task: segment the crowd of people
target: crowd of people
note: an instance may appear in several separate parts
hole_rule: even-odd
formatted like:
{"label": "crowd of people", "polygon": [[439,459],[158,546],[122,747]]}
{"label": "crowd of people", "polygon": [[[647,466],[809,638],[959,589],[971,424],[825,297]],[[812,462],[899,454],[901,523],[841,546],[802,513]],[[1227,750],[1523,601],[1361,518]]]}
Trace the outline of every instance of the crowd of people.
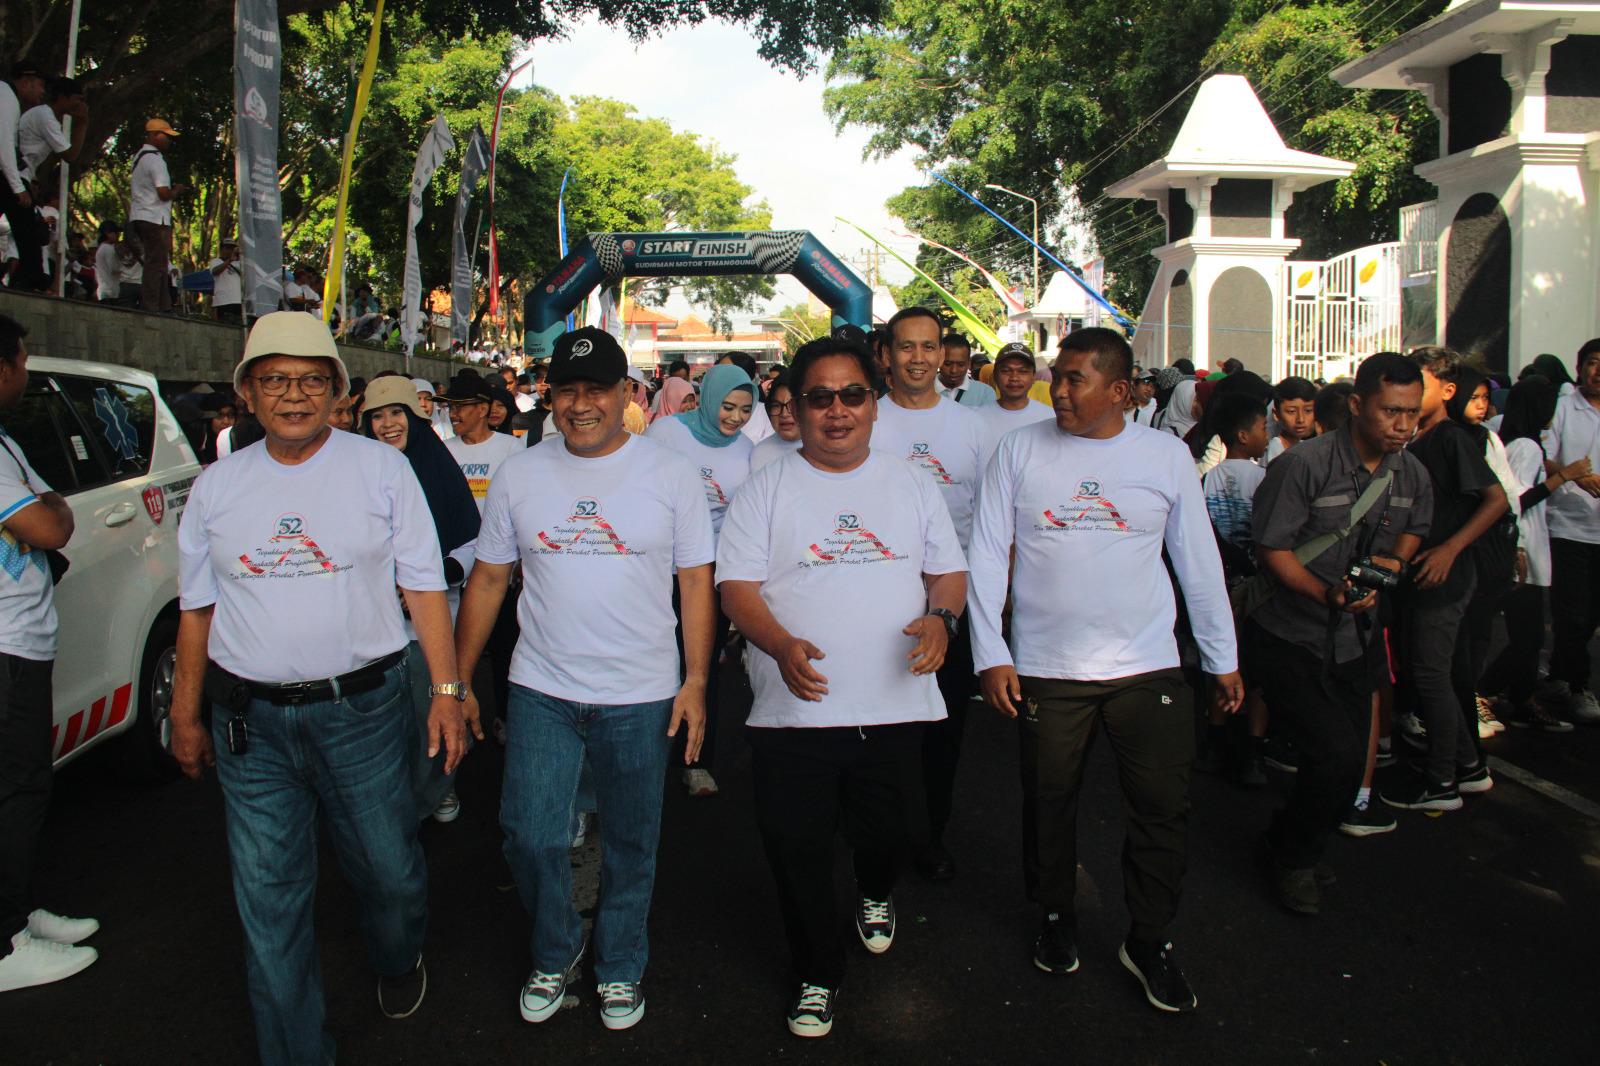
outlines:
{"label": "crowd of people", "polygon": [[[869,336],[844,328],[762,375],[750,356],[733,352],[693,382],[688,364],[671,366],[653,396],[613,335],[590,327],[562,334],[547,365],[428,381],[391,374],[352,380],[320,319],[285,310],[256,321],[233,379],[237,400],[181,518],[182,582],[171,748],[187,774],[218,773],[260,1057],[269,1064],[331,1061],[312,914],[319,812],[361,907],[382,1012],[410,1016],[424,1000],[427,867],[416,827],[460,814],[454,780],[474,743],[496,736],[506,749],[500,813],[506,859],[531,920],[531,971],[517,994],[522,1018],[541,1024],[555,1017],[591,956],[604,1026],[622,1030],[641,1020],[664,785],[672,766],[692,797],[716,793],[719,671],[746,666],[755,701],[745,724],[755,817],[795,971],[787,1027],[809,1038],[832,1030],[852,938],[879,955],[896,940],[895,884],[908,867],[930,882],[953,878],[962,859],[949,848],[965,723],[978,702],[1018,724],[1023,887],[1040,915],[1031,964],[1050,975],[1077,971],[1077,807],[1090,745],[1102,727],[1117,765],[1127,835],[1121,856],[1129,925],[1117,956],[1157,1010],[1185,1013],[1197,1002],[1170,940],[1186,862],[1192,767],[1260,787],[1270,765],[1295,776],[1261,836],[1269,892],[1292,912],[1318,912],[1332,838],[1393,831],[1398,810],[1450,812],[1494,785],[1480,741],[1502,722],[1559,733],[1599,719],[1586,648],[1600,622],[1600,339],[1579,349],[1574,383],[1559,359],[1542,357],[1506,389],[1445,347],[1368,356],[1349,382],[1266,381],[1233,362],[1206,376],[1186,364],[1141,371],[1121,333],[1096,327],[1068,333],[1046,367],[1025,344],[1005,345],[974,372],[971,346],[925,307],[909,307]],[[0,989],[58,979],[92,962],[91,923],[38,910],[11,862],[0,890]],[[49,702],[49,579],[27,567],[6,644],[5,730]],[[0,473],[0,520],[19,551],[64,545],[72,514],[18,457]],[[598,830],[605,872],[591,938],[574,906],[570,848]],[[25,358],[20,327],[0,318],[0,407],[15,400]],[[855,904],[846,918],[834,904],[834,835],[851,847]],[[1547,677],[1539,670],[1547,587],[1556,640]],[[484,659],[495,691],[488,716],[470,682]],[[1504,613],[1510,640],[1491,661],[1494,620]],[[1407,762],[1375,788],[1377,767]]]}

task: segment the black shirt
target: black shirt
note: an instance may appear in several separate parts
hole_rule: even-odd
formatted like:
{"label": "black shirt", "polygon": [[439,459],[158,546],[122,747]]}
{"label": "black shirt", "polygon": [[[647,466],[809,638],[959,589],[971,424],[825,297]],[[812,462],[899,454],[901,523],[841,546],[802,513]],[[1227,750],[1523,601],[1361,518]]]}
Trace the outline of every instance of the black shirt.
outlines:
{"label": "black shirt", "polygon": [[[1483,442],[1474,430],[1451,419],[1446,419],[1413,440],[1406,451],[1421,463],[1430,476],[1434,501],[1432,523],[1423,541],[1423,549],[1435,547],[1456,534],[1470,519],[1482,502],[1481,491],[1499,482],[1485,460]],[[1414,590],[1414,602],[1452,603],[1465,592],[1469,580],[1470,556],[1464,552],[1455,562],[1445,582],[1435,590]]]}

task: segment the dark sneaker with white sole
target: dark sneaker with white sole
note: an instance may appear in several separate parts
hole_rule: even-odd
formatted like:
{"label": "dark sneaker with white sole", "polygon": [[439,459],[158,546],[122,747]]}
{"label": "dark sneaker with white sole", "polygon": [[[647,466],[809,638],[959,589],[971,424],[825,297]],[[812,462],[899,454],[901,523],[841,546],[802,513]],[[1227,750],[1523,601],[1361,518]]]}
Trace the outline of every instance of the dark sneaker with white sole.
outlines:
{"label": "dark sneaker with white sole", "polygon": [[802,983],[787,1016],[787,1024],[792,1034],[803,1037],[819,1037],[827,1035],[831,1030],[837,989]]}
{"label": "dark sneaker with white sole", "polygon": [[1480,762],[1478,766],[1470,769],[1458,769],[1456,787],[1459,792],[1465,794],[1486,792],[1493,788],[1494,783],[1486,762]]}
{"label": "dark sneaker with white sole", "polygon": [[578,977],[583,951],[581,947],[579,953],[564,972],[550,973],[533,970],[522,989],[519,1004],[521,1016],[528,1022],[539,1023],[548,1019],[564,1005],[568,988]]}
{"label": "dark sneaker with white sole", "polygon": [[1196,997],[1172,955],[1172,943],[1143,943],[1129,938],[1119,950],[1119,957],[1124,966],[1138,978],[1150,1003],[1159,1010],[1177,1013],[1193,1011],[1197,1005]]}
{"label": "dark sneaker with white sole", "polygon": [[895,911],[892,897],[885,901],[876,901],[861,897],[856,908],[856,927],[862,943],[872,953],[881,954],[887,951],[892,944],[895,933]]}
{"label": "dark sneaker with white sole", "polygon": [[1046,914],[1034,948],[1033,963],[1039,970],[1054,974],[1068,974],[1078,970],[1080,962],[1076,942],[1075,922],[1071,917],[1063,918],[1059,913]]}
{"label": "dark sneaker with white sole", "polygon": [[1531,728],[1560,733],[1571,732],[1576,728],[1572,723],[1559,718],[1552,714],[1536,700],[1530,699],[1515,706],[1505,714],[1504,719],[1510,726],[1518,728]]}
{"label": "dark sneaker with white sole", "polygon": [[645,1009],[645,1002],[641,982],[606,982],[598,985],[598,991],[601,1001],[601,1019],[605,1027],[612,1030],[628,1029],[641,1019]]}
{"label": "dark sneaker with white sole", "polygon": [[1384,790],[1381,794],[1384,803],[1396,808],[1431,811],[1453,811],[1461,809],[1463,805],[1460,793],[1454,784],[1439,784],[1428,781],[1425,777],[1416,777],[1396,788]]}
{"label": "dark sneaker with white sole", "polygon": [[378,995],[380,1008],[386,1017],[397,1019],[407,1017],[416,1011],[424,998],[427,984],[425,968],[420,955],[412,970],[403,975],[392,977],[379,974]]}
{"label": "dark sneaker with white sole", "polygon": [[1370,797],[1366,803],[1353,805],[1343,818],[1339,826],[1340,833],[1356,837],[1362,837],[1390,832],[1397,828],[1397,820]]}

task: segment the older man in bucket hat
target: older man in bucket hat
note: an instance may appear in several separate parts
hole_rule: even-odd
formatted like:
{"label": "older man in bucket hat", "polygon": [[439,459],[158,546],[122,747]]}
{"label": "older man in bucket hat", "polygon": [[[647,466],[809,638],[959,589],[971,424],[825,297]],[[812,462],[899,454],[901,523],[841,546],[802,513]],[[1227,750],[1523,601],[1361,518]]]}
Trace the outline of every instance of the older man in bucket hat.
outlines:
{"label": "older man in bucket hat", "polygon": [[[331,1063],[335,1044],[324,1031],[325,1004],[312,918],[320,809],[344,871],[361,900],[362,927],[384,1014],[403,1018],[419,1006],[427,984],[422,962],[427,880],[410,773],[414,729],[398,586],[408,608],[431,675],[430,742],[446,748],[449,771],[463,750],[464,727],[441,555],[428,504],[404,455],[379,441],[329,430],[329,412],[348,388],[348,375],[325,324],[310,315],[276,311],[255,323],[233,380],[266,436],[208,468],[195,483],[180,526],[181,613],[172,718],[174,755],[191,778],[214,764],[223,788],[235,896],[245,933],[248,982],[263,1066]],[[202,697],[213,703],[209,733],[200,722]]]}

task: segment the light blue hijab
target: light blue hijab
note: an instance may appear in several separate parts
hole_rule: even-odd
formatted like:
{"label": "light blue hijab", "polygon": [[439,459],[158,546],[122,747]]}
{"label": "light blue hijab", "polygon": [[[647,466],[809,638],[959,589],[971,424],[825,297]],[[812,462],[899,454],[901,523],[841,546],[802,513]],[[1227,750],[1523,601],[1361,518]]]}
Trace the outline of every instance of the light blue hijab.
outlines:
{"label": "light blue hijab", "polygon": [[699,405],[694,411],[678,413],[674,416],[688,426],[697,441],[708,447],[719,448],[731,445],[741,434],[725,434],[719,425],[720,407],[729,393],[741,388],[750,391],[754,403],[755,388],[751,379],[742,369],[731,364],[722,364],[711,367],[701,379]]}

